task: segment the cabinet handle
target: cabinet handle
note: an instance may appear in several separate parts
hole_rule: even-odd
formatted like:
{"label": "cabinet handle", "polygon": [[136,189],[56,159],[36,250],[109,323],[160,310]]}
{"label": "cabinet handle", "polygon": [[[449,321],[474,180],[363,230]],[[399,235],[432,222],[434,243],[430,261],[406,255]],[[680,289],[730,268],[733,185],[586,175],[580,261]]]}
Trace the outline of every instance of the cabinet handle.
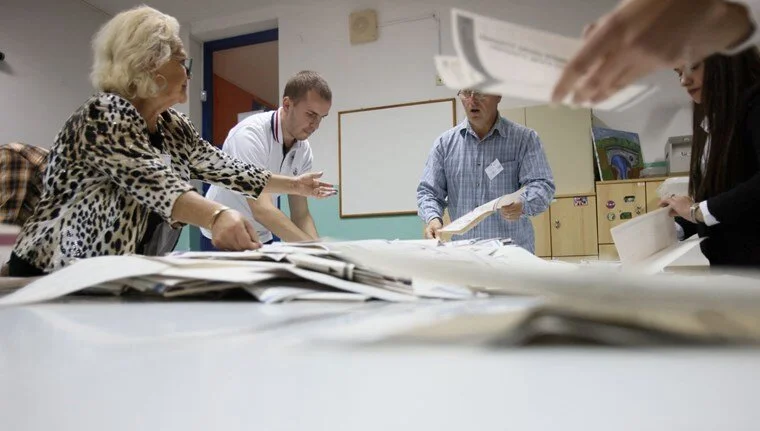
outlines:
{"label": "cabinet handle", "polygon": [[555,219],[554,224],[555,229],[559,229],[561,225],[560,221]]}

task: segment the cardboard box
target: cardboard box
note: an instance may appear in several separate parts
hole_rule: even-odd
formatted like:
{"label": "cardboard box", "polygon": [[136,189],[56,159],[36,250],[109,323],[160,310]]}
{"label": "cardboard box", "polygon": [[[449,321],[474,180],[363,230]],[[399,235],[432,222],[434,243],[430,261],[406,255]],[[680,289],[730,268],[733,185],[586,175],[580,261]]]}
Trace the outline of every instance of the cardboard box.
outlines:
{"label": "cardboard box", "polygon": [[692,146],[692,135],[685,135],[683,136],[677,136],[668,138],[665,149],[665,156],[667,168],[667,172],[670,176],[678,174],[688,174],[690,170],[690,166]]}

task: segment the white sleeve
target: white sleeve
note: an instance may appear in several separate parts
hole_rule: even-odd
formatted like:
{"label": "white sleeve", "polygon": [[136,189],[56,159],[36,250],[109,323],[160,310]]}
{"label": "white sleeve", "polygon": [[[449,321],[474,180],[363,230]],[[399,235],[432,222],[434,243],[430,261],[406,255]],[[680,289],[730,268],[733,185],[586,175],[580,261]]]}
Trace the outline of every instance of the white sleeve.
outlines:
{"label": "white sleeve", "polygon": [[722,51],[722,54],[729,55],[735,55],[754,45],[760,44],[760,31],[758,31],[758,22],[760,22],[760,0],[731,0],[730,3],[736,3],[745,5],[748,10],[748,15],[753,29],[750,37],[734,48]]}
{"label": "white sleeve", "polygon": [[262,169],[268,169],[269,149],[270,149],[265,136],[266,131],[253,127],[245,127],[238,130],[235,134],[228,137],[224,144],[224,151],[233,157],[243,162]]}
{"label": "white sleeve", "polygon": [[679,223],[675,222],[674,222],[676,230],[677,235],[677,239],[682,242],[685,238],[685,232],[681,225]]}
{"label": "white sleeve", "polygon": [[703,216],[704,222],[707,226],[712,226],[720,223],[709,211],[706,199],[705,201],[699,202],[699,206]]}
{"label": "white sleeve", "polygon": [[313,157],[312,151],[310,147],[308,147],[304,156],[304,158],[303,163],[299,172],[299,175],[302,174],[312,171]]}

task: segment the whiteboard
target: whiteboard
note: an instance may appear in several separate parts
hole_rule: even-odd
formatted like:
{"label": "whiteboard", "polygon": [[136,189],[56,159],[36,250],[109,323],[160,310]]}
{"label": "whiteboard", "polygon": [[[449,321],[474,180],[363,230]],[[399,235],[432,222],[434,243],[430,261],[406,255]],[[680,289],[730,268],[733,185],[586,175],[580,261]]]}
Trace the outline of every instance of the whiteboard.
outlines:
{"label": "whiteboard", "polygon": [[417,213],[416,191],[426,161],[434,142],[442,133],[456,125],[456,100],[452,98],[339,112],[339,179],[340,217],[347,217],[408,214]]}

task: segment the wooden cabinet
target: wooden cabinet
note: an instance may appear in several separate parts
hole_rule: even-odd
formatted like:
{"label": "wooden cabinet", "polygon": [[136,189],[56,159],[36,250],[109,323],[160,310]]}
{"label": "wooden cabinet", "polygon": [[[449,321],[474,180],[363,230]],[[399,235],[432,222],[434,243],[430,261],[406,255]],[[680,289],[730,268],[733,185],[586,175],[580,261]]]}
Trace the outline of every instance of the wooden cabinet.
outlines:
{"label": "wooden cabinet", "polygon": [[511,108],[509,109],[501,109],[500,112],[501,116],[521,125],[527,126],[526,121],[526,117],[525,108]]}
{"label": "wooden cabinet", "polygon": [[592,115],[590,109],[572,109],[565,107],[533,106],[526,108],[515,108],[499,110],[502,116],[512,121],[530,128],[536,131],[542,143],[553,174],[558,195],[594,195],[594,167],[593,150],[590,133],[592,121]]}
{"label": "wooden cabinet", "polygon": [[535,238],[535,255],[541,257],[551,257],[552,255],[551,233],[550,226],[550,211],[546,211],[538,216],[530,217],[534,228]]}
{"label": "wooden cabinet", "polygon": [[551,236],[551,248],[553,257],[566,256],[585,256],[598,255],[596,211],[596,198],[592,196],[577,197],[560,197],[551,205],[550,212]]}
{"label": "wooden cabinet", "polygon": [[525,109],[525,125],[536,131],[542,143],[554,176],[557,195],[594,195],[594,173],[593,150],[591,138],[592,115],[590,109],[573,109],[566,107],[532,106]]}
{"label": "wooden cabinet", "polygon": [[647,198],[645,181],[615,181],[611,182],[597,183],[597,192],[598,206],[597,213],[599,230],[598,235],[600,244],[609,244],[613,243],[610,229],[628,220],[646,213],[647,209]]}
{"label": "wooden cabinet", "polygon": [[599,244],[599,260],[608,261],[619,261],[619,255],[616,248],[614,244]]}
{"label": "wooden cabinet", "polygon": [[659,204],[660,198],[657,192],[657,190],[664,181],[665,180],[654,180],[652,181],[647,181],[646,184],[647,208],[647,212],[653,211],[659,208]]}

